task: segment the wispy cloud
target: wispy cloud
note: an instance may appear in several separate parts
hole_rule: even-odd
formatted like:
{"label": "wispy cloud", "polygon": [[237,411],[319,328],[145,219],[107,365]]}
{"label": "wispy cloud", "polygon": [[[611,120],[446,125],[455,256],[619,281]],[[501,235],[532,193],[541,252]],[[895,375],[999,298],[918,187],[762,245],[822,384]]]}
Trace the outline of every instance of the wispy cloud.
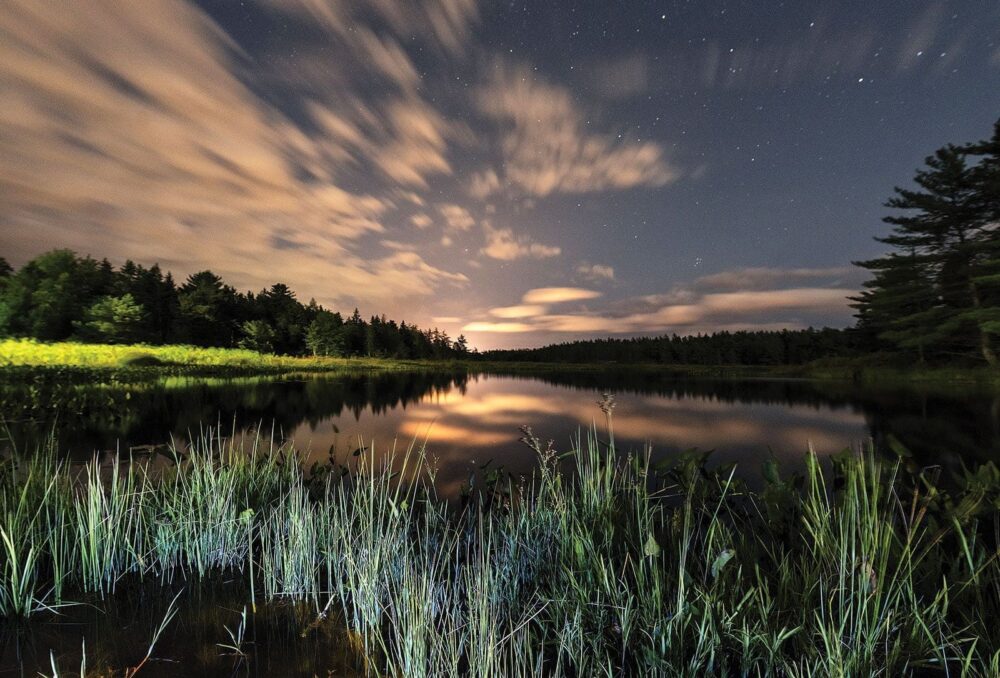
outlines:
{"label": "wispy cloud", "polygon": [[[690,333],[715,330],[797,328],[816,322],[820,324],[846,322],[850,315],[848,296],[856,293],[856,288],[803,286],[764,289],[764,284],[798,280],[837,279],[844,269],[757,269],[727,272],[704,277],[666,293],[616,301],[603,309],[554,313],[549,310],[553,304],[596,299],[601,293],[580,288],[538,288],[525,293],[522,306],[503,307],[489,311],[495,317],[518,318],[522,322],[515,324],[502,323],[504,332],[536,333],[611,334],[666,332]],[[479,323],[469,323],[480,332],[492,332],[492,320]],[[735,289],[742,282],[754,288]]]}
{"label": "wispy cloud", "polygon": [[567,287],[548,287],[544,288],[537,288],[530,290],[523,295],[522,301],[527,304],[553,304],[593,299],[602,296],[601,292],[581,288]]}
{"label": "wispy cloud", "polygon": [[590,264],[583,262],[576,267],[576,272],[584,278],[593,282],[612,281],[615,279],[615,272],[613,267],[607,265],[597,264]]}
{"label": "wispy cloud", "polygon": [[533,325],[517,322],[503,322],[481,321],[477,321],[466,324],[462,329],[466,332],[499,333],[523,333],[538,330]]}
{"label": "wispy cloud", "polygon": [[346,158],[371,157],[402,183],[420,183],[427,172],[447,171],[438,114],[427,107],[390,105],[387,112],[390,134],[384,144],[360,155],[357,148],[372,143],[357,120],[315,101],[309,111],[317,126],[307,133],[299,124],[257,96],[239,77],[239,49],[203,12],[180,0],[145,0],[141,3],[104,3],[87,0],[66,5],[9,0],[0,16],[0,88],[5,94],[0,116],[0,211],[8,254],[34,253],[54,243],[84,252],[148,261],[154,256],[181,274],[209,266],[242,288],[255,288],[274,281],[276,272],[302,294],[330,303],[351,298],[382,305],[432,293],[440,284],[465,284],[468,278],[430,265],[415,252],[397,252],[382,258],[360,255],[356,246],[368,234],[382,232],[391,201],[380,194],[352,191],[336,177]]}
{"label": "wispy cloud", "polygon": [[662,147],[655,142],[624,139],[611,132],[602,135],[592,132],[585,122],[582,109],[567,89],[544,81],[529,69],[500,67],[490,83],[480,90],[478,100],[481,111],[501,126],[505,179],[529,194],[544,196],[557,192],[578,193],[643,186],[663,186],[679,178],[679,171],[667,162]]}
{"label": "wispy cloud", "polygon": [[443,217],[448,228],[455,231],[468,231],[476,222],[474,218],[467,209],[455,204],[441,204],[437,207]]}
{"label": "wispy cloud", "polygon": [[410,222],[419,229],[425,229],[429,227],[434,223],[431,217],[422,213],[411,215]]}
{"label": "wispy cloud", "polygon": [[514,305],[516,306],[499,307],[490,309],[489,314],[497,317],[509,319],[524,318],[540,316],[546,313],[548,307],[544,305]]}
{"label": "wispy cloud", "polygon": [[702,289],[712,289],[747,290],[768,289],[780,286],[795,286],[804,280],[823,279],[832,279],[835,283],[846,278],[853,281],[861,275],[858,269],[850,267],[806,268],[795,268],[787,269],[768,267],[755,267],[730,270],[700,277],[695,282],[695,287]]}
{"label": "wispy cloud", "polygon": [[486,245],[479,251],[486,256],[497,260],[510,261],[526,258],[539,259],[546,259],[556,257],[561,254],[561,248],[557,246],[546,245],[534,242],[527,235],[515,235],[511,228],[494,228],[488,223],[484,223],[484,229],[486,236]]}
{"label": "wispy cloud", "polygon": [[470,195],[479,199],[484,199],[499,191],[501,187],[499,177],[494,169],[488,169],[484,171],[474,174],[470,182],[468,190]]}

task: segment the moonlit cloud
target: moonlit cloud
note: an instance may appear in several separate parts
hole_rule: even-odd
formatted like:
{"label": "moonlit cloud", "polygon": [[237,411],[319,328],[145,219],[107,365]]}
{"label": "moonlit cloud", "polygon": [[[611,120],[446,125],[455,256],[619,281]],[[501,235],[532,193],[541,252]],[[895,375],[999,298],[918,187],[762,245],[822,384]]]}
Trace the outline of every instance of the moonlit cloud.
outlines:
{"label": "moonlit cloud", "polygon": [[501,127],[503,136],[504,178],[527,193],[544,197],[555,192],[582,193],[612,189],[625,189],[640,186],[660,187],[678,179],[679,171],[665,160],[663,149],[656,143],[623,139],[610,131],[600,135],[589,130],[581,108],[567,89],[546,82],[528,69],[499,68],[492,81],[479,92],[478,100],[481,110]]}
{"label": "moonlit cloud", "polygon": [[425,229],[433,224],[433,220],[427,214],[415,214],[410,217],[410,222],[418,228],[421,229]]}
{"label": "moonlit cloud", "polygon": [[[86,252],[148,262],[157,259],[180,274],[210,267],[241,288],[259,288],[281,278],[304,296],[331,303],[359,300],[379,305],[430,294],[441,285],[465,285],[468,277],[433,266],[411,249],[380,258],[359,255],[357,245],[366,235],[382,233],[391,202],[384,197],[348,189],[337,181],[329,159],[352,157],[365,138],[353,122],[314,101],[309,114],[321,124],[309,133],[256,95],[237,78],[238,49],[203,12],[180,0],[150,0],[139,3],[107,3],[89,0],[62,5],[11,0],[0,15],[0,83],[5,100],[0,109],[0,205],[6,251],[33,253],[55,244]],[[385,152],[402,160],[394,166],[374,152],[375,162],[399,169],[402,182],[420,183],[421,171],[445,171],[438,114],[425,108],[396,106],[387,113],[393,132]]]}
{"label": "moonlit cloud", "polygon": [[585,262],[577,266],[576,272],[588,280],[596,282],[605,281],[613,281],[615,278],[615,272],[613,267],[599,264],[589,264]]}
{"label": "moonlit cloud", "polygon": [[490,314],[499,317],[521,319],[520,323],[473,322],[465,326],[468,331],[515,333],[563,333],[579,335],[636,334],[675,332],[686,334],[708,331],[801,328],[818,319],[822,325],[835,318],[849,318],[850,312],[848,296],[855,293],[854,288],[832,287],[791,287],[779,289],[746,289],[739,291],[713,291],[733,285],[745,284],[759,286],[768,281],[776,283],[806,279],[836,278],[845,272],[839,268],[824,269],[744,269],[705,276],[668,293],[616,301],[605,308],[565,313],[549,313],[552,304],[595,299],[601,296],[599,292],[578,288],[542,288],[531,290],[523,296],[524,305],[491,309]]}
{"label": "moonlit cloud", "polygon": [[533,242],[527,235],[515,235],[512,229],[506,228],[495,228],[484,222],[484,230],[486,234],[486,245],[480,250],[482,254],[493,259],[508,261],[527,258],[538,259],[546,259],[559,256],[561,252],[561,247],[540,244]]}
{"label": "moonlit cloud", "polygon": [[390,26],[398,34],[413,35],[429,46],[442,49],[454,56],[465,52],[473,28],[479,18],[479,9],[475,0],[426,0],[416,3],[405,0],[375,0],[371,2],[351,2],[347,0],[258,0],[264,4],[305,17],[316,22],[338,38],[354,40],[353,34],[358,32],[356,28],[366,17],[367,12],[373,13]]}
{"label": "moonlit cloud", "polygon": [[537,328],[525,323],[511,322],[501,322],[477,321],[466,324],[462,329],[466,332],[499,333],[522,333],[532,331]]}
{"label": "moonlit cloud", "polygon": [[469,185],[469,194],[474,197],[480,199],[484,199],[500,190],[501,186],[499,178],[496,172],[492,169],[487,170],[474,174]]}
{"label": "moonlit cloud", "polygon": [[443,204],[438,206],[439,211],[443,216],[448,227],[453,230],[458,231],[468,231],[476,222],[468,210],[458,205],[452,204]]}
{"label": "moonlit cloud", "polygon": [[541,305],[514,305],[516,306],[500,307],[489,309],[489,314],[497,317],[510,319],[525,318],[543,315],[547,311],[547,306]]}
{"label": "moonlit cloud", "polygon": [[563,287],[550,287],[546,288],[538,288],[530,290],[523,295],[522,300],[525,304],[551,304],[593,299],[602,296],[600,292],[581,288]]}
{"label": "moonlit cloud", "polygon": [[[208,268],[241,290],[257,290],[276,281],[335,309],[382,314],[426,326],[441,319],[468,329],[479,348],[611,334],[850,324],[853,319],[844,297],[855,293],[866,274],[846,262],[874,256],[872,236],[880,234],[884,187],[905,183],[911,171],[939,142],[971,142],[987,134],[1000,100],[981,80],[1000,66],[1000,51],[991,32],[1000,10],[967,0],[859,8],[848,16],[831,0],[777,13],[778,0],[749,5],[738,17],[701,3],[683,3],[650,14],[639,5],[598,3],[578,8],[581,29],[566,23],[559,3],[504,4],[472,0],[138,0],[6,1],[0,16],[0,253],[17,267],[51,247],[167,268],[179,279]],[[936,112],[950,106],[964,114],[944,126]],[[863,180],[848,169],[874,157]]]}
{"label": "moonlit cloud", "polygon": [[858,277],[860,271],[850,267],[804,268],[783,269],[779,268],[757,267],[726,271],[698,278],[695,283],[697,288],[734,290],[767,289],[782,285],[794,285],[809,279],[853,279]]}

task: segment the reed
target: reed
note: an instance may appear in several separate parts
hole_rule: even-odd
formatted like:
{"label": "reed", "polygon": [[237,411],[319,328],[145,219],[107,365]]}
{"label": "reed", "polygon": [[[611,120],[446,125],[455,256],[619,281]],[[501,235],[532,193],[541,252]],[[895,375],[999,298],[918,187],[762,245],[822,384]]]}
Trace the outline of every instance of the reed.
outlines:
{"label": "reed", "polygon": [[[257,599],[309,601],[319,622],[333,613],[344,620],[368,674],[417,676],[464,675],[898,675],[930,670],[965,675],[995,675],[1000,664],[1000,631],[993,621],[1000,613],[1000,473],[991,463],[946,480],[935,469],[907,470],[902,463],[866,452],[823,461],[810,452],[802,475],[771,478],[763,488],[752,490],[730,468],[710,469],[702,458],[655,465],[648,454],[621,455],[592,429],[569,455],[559,455],[526,432],[541,461],[536,476],[522,481],[504,476],[458,504],[438,498],[420,448],[378,455],[366,444],[348,474],[337,465],[307,471],[295,449],[271,446],[266,435],[227,436],[208,431],[165,469],[130,460],[108,469],[92,462],[81,468],[59,462],[52,448],[8,459],[0,469],[0,614],[10,618],[31,616],[70,597],[112,596],[117,588],[141,580],[209,582],[222,575],[247,581],[251,614]],[[231,633],[236,652],[242,636]]]}

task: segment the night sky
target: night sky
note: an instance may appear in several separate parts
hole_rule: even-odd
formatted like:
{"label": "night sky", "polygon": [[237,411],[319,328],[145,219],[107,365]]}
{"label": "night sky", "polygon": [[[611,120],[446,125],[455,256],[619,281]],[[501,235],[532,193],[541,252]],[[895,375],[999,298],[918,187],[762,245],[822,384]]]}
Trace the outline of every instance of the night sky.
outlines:
{"label": "night sky", "polygon": [[220,0],[196,3],[179,0],[4,0],[0,13],[0,253],[16,266],[52,247],[167,267],[179,278],[208,267],[242,290],[257,290],[278,280],[336,310],[376,313],[465,335],[479,348],[539,344],[587,336],[850,324],[847,299],[864,278],[849,262],[879,254],[884,200],[940,145],[984,139],[1000,114],[1000,4],[994,0],[906,1],[478,2],[474,0]]}

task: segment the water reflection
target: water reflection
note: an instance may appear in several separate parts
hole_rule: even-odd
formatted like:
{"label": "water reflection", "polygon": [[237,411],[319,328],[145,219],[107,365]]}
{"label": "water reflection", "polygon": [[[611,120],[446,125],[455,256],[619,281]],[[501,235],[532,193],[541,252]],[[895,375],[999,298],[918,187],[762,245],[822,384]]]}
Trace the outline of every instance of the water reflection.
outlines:
{"label": "water reflection", "polygon": [[[302,425],[291,434],[298,444],[324,454],[331,446],[341,454],[356,447],[359,436],[385,442],[397,439],[404,446],[414,440],[426,446],[439,463],[438,488],[449,494],[457,492],[474,468],[491,462],[516,475],[530,473],[536,462],[535,453],[520,442],[520,426],[528,425],[541,440],[553,439],[559,449],[567,449],[578,432],[596,424],[603,437],[604,419],[596,403],[601,390],[570,389],[543,382],[492,376],[470,377],[462,391],[436,393],[409,407],[379,413],[363,412],[351,423],[339,422],[335,432],[331,426]],[[868,436],[864,415],[844,407],[724,400],[712,397],[645,394],[633,391],[619,394],[614,415],[617,447],[623,451],[642,452],[648,442],[658,458],[693,447],[716,450],[715,460],[751,463],[754,469],[771,452],[788,461],[797,461],[811,443],[821,453],[836,452]]]}
{"label": "water reflection", "polygon": [[579,430],[604,419],[596,404],[602,390],[617,393],[616,440],[625,450],[642,450],[648,442],[658,458],[694,447],[715,450],[715,461],[735,461],[754,470],[769,453],[786,460],[798,460],[810,444],[820,453],[832,453],[872,438],[883,447],[892,436],[927,463],[957,464],[961,458],[1000,459],[1000,400],[996,393],[902,388],[865,388],[849,383],[784,380],[715,380],[682,378],[660,372],[619,370],[586,372],[548,372],[533,376],[431,371],[275,380],[255,379],[219,380],[180,378],[145,384],[117,385],[48,383],[43,380],[0,383],[0,406],[16,444],[31,446],[54,430],[59,448],[84,459],[96,451],[183,440],[206,424],[218,424],[225,430],[244,431],[261,425],[309,452],[322,460],[331,452],[343,459],[360,446],[381,451],[424,443],[439,467],[442,491],[454,491],[468,480],[470,471],[490,461],[516,474],[531,472],[535,454],[520,442],[520,426],[531,426],[537,436],[565,450]]}

